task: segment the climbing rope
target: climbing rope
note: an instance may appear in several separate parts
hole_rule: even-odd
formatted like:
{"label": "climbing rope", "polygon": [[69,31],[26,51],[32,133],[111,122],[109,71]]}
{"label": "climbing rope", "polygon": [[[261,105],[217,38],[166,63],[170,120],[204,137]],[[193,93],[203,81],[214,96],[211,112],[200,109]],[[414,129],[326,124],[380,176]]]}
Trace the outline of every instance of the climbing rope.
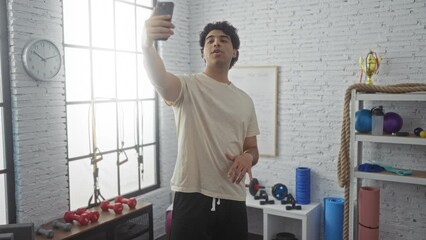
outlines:
{"label": "climbing rope", "polygon": [[350,102],[352,90],[357,90],[358,92],[373,93],[379,92],[380,93],[405,93],[422,91],[426,91],[426,84],[416,83],[410,83],[391,85],[387,85],[381,86],[358,83],[359,84],[354,84],[348,87],[345,93],[344,100],[343,115],[343,119],[341,131],[341,143],[337,167],[339,187],[344,187],[344,223],[343,232],[344,240],[349,240],[349,196],[350,174],[350,160],[349,156],[350,144]]}

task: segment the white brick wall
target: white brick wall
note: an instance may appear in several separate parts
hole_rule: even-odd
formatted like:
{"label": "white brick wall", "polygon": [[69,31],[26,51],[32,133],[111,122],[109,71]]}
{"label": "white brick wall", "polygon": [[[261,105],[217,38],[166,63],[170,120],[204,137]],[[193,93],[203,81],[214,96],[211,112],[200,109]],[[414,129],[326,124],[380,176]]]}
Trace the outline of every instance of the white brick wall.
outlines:
{"label": "white brick wall", "polygon": [[62,2],[57,0],[36,1],[16,0],[8,0],[8,14],[9,28],[12,105],[14,152],[16,179],[17,221],[22,222],[33,222],[38,225],[63,213],[68,207],[68,200],[66,154],[66,138],[64,76],[63,68],[54,80],[47,82],[37,82],[28,76],[23,68],[21,57],[24,46],[30,39],[44,37],[50,39],[62,49]]}
{"label": "white brick wall", "polygon": [[[237,65],[279,65],[278,124],[278,155],[274,157],[262,157],[253,174],[267,186],[281,181],[294,193],[294,169],[300,165],[312,168],[312,201],[320,201],[327,196],[343,196],[343,191],[337,184],[336,164],[340,141],[340,130],[343,94],[347,86],[359,80],[358,58],[365,55],[370,48],[382,55],[383,60],[379,74],[376,78],[376,84],[391,84],[409,82],[425,82],[426,70],[426,5],[425,1],[402,0],[390,1],[318,1],[234,0],[222,2],[175,0],[174,22],[176,26],[175,35],[161,46],[166,66],[172,72],[196,72],[203,69],[198,43],[198,35],[206,23],[226,19],[238,28],[241,40],[240,59]],[[37,225],[47,219],[61,215],[68,205],[66,156],[64,80],[63,71],[54,81],[37,83],[27,76],[22,67],[21,52],[26,42],[33,37],[48,37],[62,47],[62,17],[60,0],[8,0],[10,35],[10,51],[15,150],[18,221],[34,221]],[[381,188],[381,239],[423,239],[426,232],[426,187],[411,185],[368,182]],[[164,212],[171,201],[169,182],[173,171],[176,154],[176,134],[172,110],[161,102],[160,119],[160,157],[161,189],[140,197],[154,203],[154,227],[156,237],[164,233]],[[402,167],[426,168],[424,148],[408,146],[374,144],[366,152],[366,156]],[[426,111],[424,103],[410,105],[400,104],[391,104],[384,109],[397,111],[403,116],[406,123],[403,130],[409,131],[418,126],[426,128]],[[251,224],[251,229],[255,232],[261,231],[261,225]]]}
{"label": "white brick wall", "polygon": [[[340,142],[340,132],[344,91],[351,84],[359,81],[358,57],[366,55],[370,48],[376,51],[383,57],[380,73],[376,78],[376,84],[393,84],[411,82],[425,83],[426,65],[426,1],[332,1],[296,0],[280,1],[232,0],[220,4],[210,1],[197,1],[192,3],[190,19],[191,70],[195,72],[203,69],[203,62],[200,58],[198,42],[198,34],[207,22],[222,20],[227,20],[238,28],[241,40],[240,57],[236,65],[275,65],[279,66],[278,123],[278,157],[262,157],[254,170],[254,175],[268,186],[280,181],[288,186],[290,191],[294,192],[295,167],[306,166],[312,168],[312,201],[320,201],[327,196],[343,197],[343,189],[338,187],[336,165]],[[426,232],[426,187],[403,184],[371,183],[382,187],[381,232],[381,239],[423,239]],[[380,160],[396,166],[426,169],[425,147],[374,145],[366,152],[367,158]],[[425,103],[412,103],[407,105],[389,104],[385,108],[389,111],[393,110],[401,114],[405,121],[403,130],[411,132],[413,128],[419,126],[426,127]]]}

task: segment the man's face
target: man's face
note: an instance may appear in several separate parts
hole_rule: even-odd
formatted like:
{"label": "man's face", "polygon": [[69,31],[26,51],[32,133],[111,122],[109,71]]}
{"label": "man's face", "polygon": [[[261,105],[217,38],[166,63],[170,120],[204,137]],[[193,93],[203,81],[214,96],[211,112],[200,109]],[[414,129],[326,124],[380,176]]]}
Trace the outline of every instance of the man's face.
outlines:
{"label": "man's face", "polygon": [[203,57],[207,64],[208,65],[217,65],[215,64],[225,65],[229,67],[232,59],[237,56],[237,50],[233,48],[233,46],[230,37],[220,30],[213,30],[207,34],[205,41],[203,53]]}

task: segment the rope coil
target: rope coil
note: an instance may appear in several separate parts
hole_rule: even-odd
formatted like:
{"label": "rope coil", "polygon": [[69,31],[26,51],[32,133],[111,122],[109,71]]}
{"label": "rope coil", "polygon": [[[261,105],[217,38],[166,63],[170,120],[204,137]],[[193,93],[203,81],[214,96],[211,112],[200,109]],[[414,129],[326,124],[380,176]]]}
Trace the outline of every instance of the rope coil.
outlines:
{"label": "rope coil", "polygon": [[350,102],[352,90],[357,90],[358,92],[373,93],[408,93],[413,92],[426,91],[426,84],[418,83],[407,83],[401,84],[380,86],[374,85],[369,85],[361,83],[351,85],[347,88],[344,97],[343,118],[341,132],[341,144],[337,164],[338,182],[340,187],[344,187],[344,217],[343,236],[345,240],[349,240],[349,195],[350,173],[350,160],[349,156],[350,146]]}

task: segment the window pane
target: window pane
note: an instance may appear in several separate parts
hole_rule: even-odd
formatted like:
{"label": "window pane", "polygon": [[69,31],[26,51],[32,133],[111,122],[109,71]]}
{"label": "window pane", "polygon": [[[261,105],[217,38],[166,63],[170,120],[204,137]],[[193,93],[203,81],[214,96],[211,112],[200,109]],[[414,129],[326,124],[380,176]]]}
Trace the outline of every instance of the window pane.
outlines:
{"label": "window pane", "polygon": [[116,45],[117,49],[123,50],[136,51],[135,18],[135,6],[126,3],[116,2],[116,31]]}
{"label": "window pane", "polygon": [[142,106],[142,119],[143,125],[142,132],[143,140],[143,144],[153,143],[155,140],[155,104],[154,100],[150,101],[143,101]]}
{"label": "window pane", "polygon": [[91,99],[91,94],[90,71],[90,59],[89,50],[85,49],[81,49],[75,48],[65,47],[65,57],[66,79],[66,95],[67,101],[87,101]]}
{"label": "window pane", "polygon": [[67,105],[67,123],[68,145],[68,154],[69,158],[87,155],[91,153],[91,145],[89,141],[91,138],[92,133],[90,131],[89,127],[91,124],[91,118],[89,118],[90,104],[80,104],[78,105]]}
{"label": "window pane", "polygon": [[96,140],[97,146],[101,152],[103,152],[117,149],[117,139],[116,116],[116,103],[96,103],[95,108]]}
{"label": "window pane", "polygon": [[140,5],[143,5],[149,7],[153,7],[153,1],[151,0],[136,0],[136,3]]}
{"label": "window pane", "polygon": [[102,194],[104,198],[108,199],[113,198],[118,195],[117,170],[117,155],[118,154],[115,153],[111,154],[107,154],[103,156],[103,160],[98,163],[99,171],[99,186]]}
{"label": "window pane", "polygon": [[6,174],[0,174],[0,213],[0,224],[7,224],[7,214],[4,213],[7,213],[7,207],[6,202],[7,204],[6,186]]}
{"label": "window pane", "polygon": [[138,178],[139,176],[138,174],[140,170],[137,157],[138,157],[137,152],[133,149],[126,151],[127,157],[128,157],[128,161],[120,166],[120,181],[121,193],[122,195],[138,190],[139,188]]}
{"label": "window pane", "polygon": [[151,146],[144,147],[143,150],[143,174],[141,184],[142,182],[141,187],[144,188],[156,184],[156,174],[155,149],[155,145],[149,145]]}
{"label": "window pane", "polygon": [[119,143],[121,147],[123,141],[125,148],[136,145],[137,135],[137,118],[136,120],[137,113],[137,109],[136,102],[126,102],[124,103],[119,103],[118,115],[119,125],[118,124],[119,130]]}
{"label": "window pane", "polygon": [[6,168],[6,162],[4,148],[4,130],[3,132],[4,120],[3,114],[4,108],[2,107],[0,107],[0,143],[0,170],[2,170]]}
{"label": "window pane", "polygon": [[136,20],[137,28],[137,34],[136,32],[137,40],[137,50],[138,52],[142,52],[141,38],[143,29],[144,27],[145,20],[149,18],[151,15],[152,10],[140,7],[137,7],[137,22]]}
{"label": "window pane", "polygon": [[113,25],[113,4],[112,0],[91,0],[91,8],[92,16],[91,14],[92,28],[92,45],[96,47],[113,48],[114,44]]}
{"label": "window pane", "polygon": [[115,82],[114,84],[115,74],[114,53],[110,51],[93,50],[93,65],[94,97],[97,99],[108,99],[115,98]]}
{"label": "window pane", "polygon": [[86,207],[90,198],[93,194],[94,191],[93,186],[94,181],[93,180],[93,172],[91,163],[89,158],[81,160],[69,162],[69,179],[70,190],[69,188],[70,194],[70,209],[74,210],[80,207]]}
{"label": "window pane", "polygon": [[153,98],[155,97],[155,90],[148,77],[144,67],[143,64],[143,58],[142,54],[138,54],[138,91],[139,97],[140,99]]}
{"label": "window pane", "polygon": [[64,44],[71,44],[82,45],[89,46],[89,19],[88,0],[63,0],[64,30]]}
{"label": "window pane", "polygon": [[136,54],[132,53],[117,53],[117,94],[119,99],[136,99],[137,90],[136,79]]}
{"label": "window pane", "polygon": [[[68,151],[68,157],[74,159],[88,156],[92,151],[94,143],[103,155],[103,160],[98,163],[99,171],[99,185],[102,196],[108,199],[116,196],[120,185],[120,194],[126,194],[140,190],[141,172],[142,165],[138,163],[138,155],[134,147],[143,143],[155,143],[155,103],[155,91],[148,79],[142,61],[141,40],[142,28],[145,21],[151,14],[152,1],[138,0],[136,5],[136,0],[64,0],[64,25],[66,84]],[[82,160],[73,160],[69,162],[70,200],[71,209],[87,206],[89,199],[93,194],[93,179],[92,166],[89,157]],[[143,148],[139,145],[140,152],[146,151],[145,175],[144,187],[156,185],[157,174],[155,164],[157,145]],[[119,167],[117,162],[127,157],[128,161]],[[130,149],[120,153],[121,147]],[[145,104],[141,99],[149,99]],[[92,109],[96,113],[92,119]],[[94,106],[89,103],[93,101]]]}

